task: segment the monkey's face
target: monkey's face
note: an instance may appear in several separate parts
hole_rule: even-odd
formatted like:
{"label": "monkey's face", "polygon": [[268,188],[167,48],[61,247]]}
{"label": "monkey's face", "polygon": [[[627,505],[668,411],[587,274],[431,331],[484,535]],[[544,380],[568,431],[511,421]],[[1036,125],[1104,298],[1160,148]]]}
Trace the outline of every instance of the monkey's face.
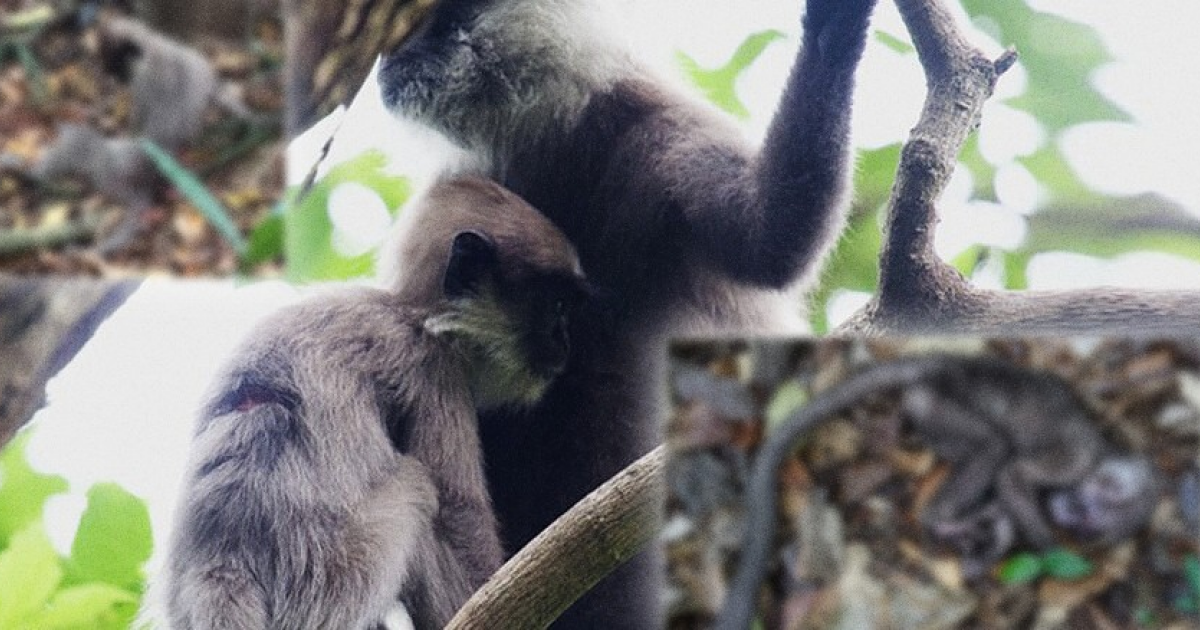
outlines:
{"label": "monkey's face", "polygon": [[494,148],[497,138],[506,143],[528,139],[546,124],[573,116],[585,103],[588,93],[616,80],[629,65],[611,45],[612,40],[594,29],[597,19],[581,13],[595,10],[576,0],[552,0],[553,8],[540,1],[495,0],[487,2],[453,0],[440,2],[418,31],[383,58],[379,75],[384,101],[394,112],[435,128],[470,149]]}
{"label": "monkey's face", "polygon": [[487,236],[475,231],[463,231],[455,237],[442,286],[450,308],[431,319],[427,327],[436,334],[448,334],[466,351],[478,407],[483,408],[512,404],[533,404],[543,395],[551,380],[564,370],[570,356],[569,325],[571,314],[584,304],[591,292],[575,261],[568,267],[542,267],[532,264],[526,257],[526,253],[499,246]]}
{"label": "monkey's face", "polygon": [[1142,457],[1108,457],[1073,488],[1052,492],[1048,500],[1049,512],[1054,523],[1084,537],[1105,541],[1117,540],[1132,533],[1149,519],[1151,510],[1157,502],[1158,484],[1150,463]]}

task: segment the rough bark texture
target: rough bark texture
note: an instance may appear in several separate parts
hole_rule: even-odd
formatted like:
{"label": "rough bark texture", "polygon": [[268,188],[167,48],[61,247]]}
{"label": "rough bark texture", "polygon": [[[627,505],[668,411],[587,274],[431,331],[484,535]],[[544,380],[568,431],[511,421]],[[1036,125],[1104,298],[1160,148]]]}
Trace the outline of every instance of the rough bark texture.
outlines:
{"label": "rough bark texture", "polygon": [[1200,293],[1148,291],[1103,288],[1073,291],[1039,292],[1008,292],[977,289],[935,254],[932,241],[937,221],[936,202],[952,174],[956,159],[969,132],[979,124],[982,108],[999,78],[1016,60],[1016,52],[1008,51],[992,62],[967,42],[944,6],[936,0],[895,0],[914,42],[927,79],[927,96],[920,119],[904,146],[890,203],[880,263],[880,285],[873,300],[838,330],[840,334],[939,333],[969,334],[1104,333],[1183,333],[1200,330]]}
{"label": "rough bark texture", "polygon": [[82,279],[40,279],[0,276],[0,448],[21,428],[43,404],[45,383],[75,355],[103,320],[125,301],[138,285],[137,281],[107,282]]}
{"label": "rough bark texture", "polygon": [[293,137],[339,105],[348,104],[364,81],[378,55],[394,47],[417,26],[435,0],[356,0],[346,3],[305,0],[283,0],[286,44],[286,128],[288,137]]}
{"label": "rough bark texture", "polygon": [[638,460],[590,494],[557,520],[506,563],[464,606],[448,625],[447,630],[478,628],[544,628],[594,584],[632,556],[655,536],[663,501],[662,476],[666,450],[660,446]]}

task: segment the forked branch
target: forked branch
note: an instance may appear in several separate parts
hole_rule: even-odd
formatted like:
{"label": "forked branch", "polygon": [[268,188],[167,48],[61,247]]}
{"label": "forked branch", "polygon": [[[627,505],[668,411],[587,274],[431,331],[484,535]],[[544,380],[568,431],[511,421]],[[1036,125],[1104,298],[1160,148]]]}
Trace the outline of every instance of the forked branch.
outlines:
{"label": "forked branch", "polygon": [[932,244],[937,222],[936,202],[945,188],[967,136],[980,123],[982,109],[1000,76],[1016,62],[1016,52],[1010,49],[992,61],[968,41],[940,0],[895,0],[917,50],[926,78],[927,95],[919,120],[904,145],[889,207],[880,262],[879,290],[871,302],[838,330],[842,334],[860,333],[875,334],[931,332],[989,334],[1127,332],[1131,329],[1149,332],[1183,332],[1200,329],[1200,293],[1145,291],[1104,288],[1073,291],[1045,292],[1033,291],[1013,292],[978,289],[936,255]]}

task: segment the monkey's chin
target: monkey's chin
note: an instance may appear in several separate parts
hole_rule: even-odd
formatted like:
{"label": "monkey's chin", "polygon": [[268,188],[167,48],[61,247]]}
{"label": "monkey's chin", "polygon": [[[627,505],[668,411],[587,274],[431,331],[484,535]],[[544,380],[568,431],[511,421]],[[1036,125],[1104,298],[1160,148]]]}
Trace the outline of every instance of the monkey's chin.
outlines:
{"label": "monkey's chin", "polygon": [[553,377],[541,376],[529,371],[517,373],[510,372],[500,375],[494,373],[481,375],[475,382],[474,392],[476,409],[485,411],[503,408],[528,408],[538,404],[548,389]]}

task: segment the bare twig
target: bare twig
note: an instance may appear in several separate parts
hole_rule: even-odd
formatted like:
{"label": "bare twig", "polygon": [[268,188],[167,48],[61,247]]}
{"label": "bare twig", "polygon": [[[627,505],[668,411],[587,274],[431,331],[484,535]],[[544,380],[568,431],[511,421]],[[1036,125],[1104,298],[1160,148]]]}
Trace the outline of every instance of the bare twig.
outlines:
{"label": "bare twig", "polygon": [[660,446],[638,460],[587,496],[535,538],[503,566],[464,606],[449,623],[447,630],[482,628],[544,628],[588,589],[631,557],[653,538],[662,504],[661,481],[665,457],[664,447]]}
{"label": "bare twig", "polygon": [[927,96],[920,118],[903,148],[896,181],[889,204],[885,240],[881,254],[879,288],[875,298],[839,330],[843,333],[935,332],[978,333],[1085,332],[1127,332],[1131,326],[1143,331],[1178,332],[1200,329],[1200,295],[1195,293],[1123,290],[1106,288],[1063,292],[1006,292],[977,289],[935,254],[932,241],[937,221],[935,203],[952,174],[956,159],[970,131],[979,124],[982,108],[999,78],[1016,60],[1016,51],[1008,50],[993,62],[969,43],[939,0],[896,0],[926,74]]}

